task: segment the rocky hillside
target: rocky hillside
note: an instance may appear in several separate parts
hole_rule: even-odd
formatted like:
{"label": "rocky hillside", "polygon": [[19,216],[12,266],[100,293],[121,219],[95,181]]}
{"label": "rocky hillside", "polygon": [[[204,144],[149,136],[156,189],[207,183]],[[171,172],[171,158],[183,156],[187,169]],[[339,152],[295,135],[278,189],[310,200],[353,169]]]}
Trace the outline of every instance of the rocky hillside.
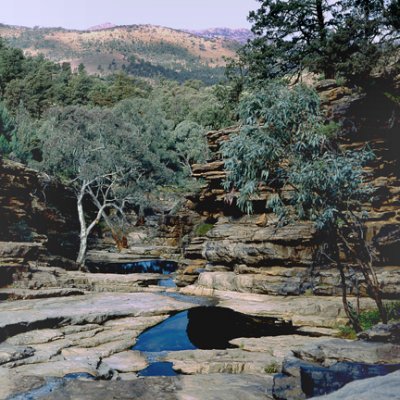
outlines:
{"label": "rocky hillside", "polygon": [[[48,261],[55,256],[75,258],[79,228],[77,224],[77,213],[73,193],[57,181],[51,181],[47,176],[38,174],[37,172],[22,165],[8,160],[0,159],[0,278],[1,287],[10,283],[15,272],[25,270],[30,261],[36,262],[44,256]],[[61,261],[59,257],[57,261],[62,265],[67,260]],[[68,262],[68,267],[72,263]]]}
{"label": "rocky hillside", "polygon": [[235,50],[239,47],[238,43],[223,36],[202,37],[186,32],[158,26],[146,25],[116,26],[108,26],[104,29],[96,27],[86,31],[68,30],[60,28],[34,28],[0,25],[0,36],[4,38],[13,46],[23,49],[26,54],[31,55],[41,54],[54,62],[70,62],[74,69],[82,62],[89,72],[104,75],[119,70],[123,70],[135,76],[150,77],[161,76],[178,80],[193,79],[202,79],[208,83],[216,82],[223,77],[224,57],[235,57]]}
{"label": "rocky hillside", "polygon": [[[271,192],[270,188],[265,187],[255,204],[255,214],[251,216],[243,215],[236,206],[225,201],[225,194],[221,184],[225,174],[218,150],[221,143],[238,131],[236,127],[224,130],[209,132],[207,136],[210,149],[215,156],[206,164],[193,166],[193,176],[203,179],[206,184],[198,196],[190,198],[189,205],[201,215],[208,229],[202,236],[193,238],[185,253],[197,268],[202,267],[197,283],[201,288],[278,295],[299,295],[305,293],[319,295],[338,295],[340,290],[336,269],[328,265],[314,265],[313,252],[316,241],[312,226],[308,222],[278,227],[275,215],[266,213],[264,205]],[[329,118],[340,121],[347,130],[342,146],[361,146],[367,143],[375,150],[376,160],[368,167],[373,173],[372,185],[376,188],[367,223],[367,235],[377,257],[377,271],[384,295],[388,298],[398,297],[400,278],[399,240],[400,234],[400,223],[399,204],[400,184],[397,154],[398,142],[399,114],[395,104],[382,94],[373,91],[361,93],[338,85],[333,81],[326,81],[318,84],[324,107]],[[355,266],[351,271],[352,294],[365,293],[361,277]],[[194,280],[193,270],[187,270],[182,278],[183,282]]]}

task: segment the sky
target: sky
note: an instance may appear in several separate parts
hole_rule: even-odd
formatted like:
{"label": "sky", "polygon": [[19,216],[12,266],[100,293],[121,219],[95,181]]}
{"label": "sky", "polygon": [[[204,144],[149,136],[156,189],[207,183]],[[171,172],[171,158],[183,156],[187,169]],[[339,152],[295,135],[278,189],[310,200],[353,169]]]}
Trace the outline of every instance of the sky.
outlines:
{"label": "sky", "polygon": [[250,28],[247,17],[250,10],[256,9],[259,4],[258,0],[12,0],[2,2],[0,9],[0,23],[11,25],[53,27],[61,27],[73,29],[84,29],[96,25],[108,22],[118,25],[147,24],[161,25],[173,28],[190,29],[199,29],[217,27],[242,28]]}

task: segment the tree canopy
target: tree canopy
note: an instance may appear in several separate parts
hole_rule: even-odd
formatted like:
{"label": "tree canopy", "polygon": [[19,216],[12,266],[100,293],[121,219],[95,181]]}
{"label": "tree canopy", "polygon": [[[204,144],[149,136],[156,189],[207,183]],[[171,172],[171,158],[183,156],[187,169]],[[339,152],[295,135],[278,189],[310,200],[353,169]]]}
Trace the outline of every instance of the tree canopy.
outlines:
{"label": "tree canopy", "polygon": [[321,253],[329,263],[333,262],[338,266],[343,286],[344,306],[356,329],[360,328],[357,319],[351,312],[346,299],[346,287],[344,269],[340,252],[346,253],[349,261],[358,263],[385,322],[386,314],[380,296],[380,290],[372,265],[372,257],[364,236],[363,220],[365,213],[363,206],[372,197],[373,189],[366,183],[367,176],[363,166],[374,156],[367,148],[355,150],[345,150],[338,144],[339,128],[334,124],[326,124],[320,109],[318,95],[309,87],[298,85],[290,89],[285,84],[273,82],[243,96],[239,108],[242,124],[241,131],[222,144],[221,150],[225,163],[227,174],[225,189],[230,193],[229,197],[237,199],[238,206],[245,211],[252,212],[252,204],[263,186],[273,190],[265,206],[278,216],[281,224],[293,223],[297,220],[311,221],[317,229]]}
{"label": "tree canopy", "polygon": [[323,73],[326,78],[342,76],[358,81],[366,78],[374,67],[388,54],[398,58],[395,44],[399,37],[399,4],[397,0],[382,1],[378,0],[339,0],[335,1],[319,0],[297,0],[293,1],[277,0],[258,0],[261,8],[249,14],[249,21],[253,23],[252,30],[256,36],[241,52],[242,59],[246,61],[251,76],[260,79],[300,74],[304,69],[318,73]]}

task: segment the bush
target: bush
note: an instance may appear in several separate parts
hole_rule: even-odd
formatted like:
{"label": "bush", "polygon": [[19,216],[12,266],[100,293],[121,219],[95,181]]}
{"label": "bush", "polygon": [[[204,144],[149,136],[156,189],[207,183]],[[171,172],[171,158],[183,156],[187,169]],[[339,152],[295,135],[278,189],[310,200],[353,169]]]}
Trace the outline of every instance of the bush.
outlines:
{"label": "bush", "polygon": [[214,225],[213,224],[203,223],[201,224],[200,224],[196,227],[195,232],[196,236],[205,236],[212,228],[213,230]]}
{"label": "bush", "polygon": [[[358,317],[361,326],[363,331],[370,329],[381,321],[379,312],[376,308],[375,310],[367,310],[360,313]],[[393,322],[396,321],[400,321],[400,301],[385,303],[385,307],[388,316],[388,320]],[[348,326],[338,326],[339,332],[337,336],[342,338],[349,339],[356,339],[357,337],[356,333],[352,327]]]}

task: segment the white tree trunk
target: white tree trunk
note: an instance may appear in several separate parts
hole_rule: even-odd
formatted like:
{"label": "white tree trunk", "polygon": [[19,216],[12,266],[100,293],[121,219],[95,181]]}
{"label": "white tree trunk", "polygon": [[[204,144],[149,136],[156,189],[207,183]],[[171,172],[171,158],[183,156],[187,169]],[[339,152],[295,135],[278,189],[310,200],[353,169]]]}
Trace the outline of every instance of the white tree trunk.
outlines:
{"label": "white tree trunk", "polygon": [[87,247],[87,236],[82,236],[81,234],[80,239],[80,246],[78,256],[76,261],[77,263],[78,264],[82,266],[85,264],[86,253]]}
{"label": "white tree trunk", "polygon": [[102,205],[98,202],[98,211],[95,219],[87,226],[84,212],[83,203],[83,199],[89,187],[90,182],[84,181],[77,198],[77,206],[78,214],[80,225],[80,247],[78,255],[76,262],[81,266],[84,266],[86,256],[87,246],[88,237],[93,228],[98,224],[102,216],[105,215],[104,211],[107,206],[106,202]]}
{"label": "white tree trunk", "polygon": [[84,211],[82,202],[83,198],[82,191],[81,193],[78,197],[77,202],[77,206],[80,225],[80,246],[78,256],[76,262],[80,265],[84,265],[87,247],[88,230],[87,230],[85,217],[84,215]]}

